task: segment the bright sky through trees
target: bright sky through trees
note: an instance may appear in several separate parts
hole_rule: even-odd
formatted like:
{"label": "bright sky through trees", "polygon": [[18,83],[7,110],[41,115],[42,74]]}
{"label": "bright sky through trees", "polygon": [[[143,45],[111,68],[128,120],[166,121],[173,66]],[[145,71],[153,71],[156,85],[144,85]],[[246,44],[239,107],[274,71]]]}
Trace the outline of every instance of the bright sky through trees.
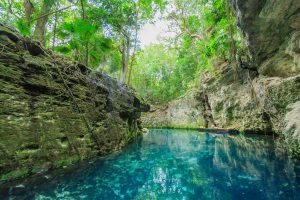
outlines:
{"label": "bright sky through trees", "polygon": [[171,38],[175,36],[175,33],[169,32],[169,30],[170,22],[157,16],[154,22],[155,23],[149,23],[151,22],[146,23],[142,28],[139,34],[141,46],[143,48],[152,44],[156,44],[161,42],[161,39],[166,38]]}

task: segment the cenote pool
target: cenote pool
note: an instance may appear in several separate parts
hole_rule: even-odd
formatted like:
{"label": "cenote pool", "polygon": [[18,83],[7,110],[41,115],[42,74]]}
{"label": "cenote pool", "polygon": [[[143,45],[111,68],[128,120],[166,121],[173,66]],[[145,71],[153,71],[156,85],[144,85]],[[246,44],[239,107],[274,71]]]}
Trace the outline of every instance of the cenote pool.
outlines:
{"label": "cenote pool", "polygon": [[267,137],[249,136],[239,136],[233,139],[221,134],[211,134],[188,130],[152,129],[149,133],[139,138],[121,152],[87,163],[82,163],[71,168],[27,181],[16,187],[8,189],[3,186],[1,190],[2,199],[61,199],[65,200],[78,199],[98,200],[129,199],[143,200],[152,199],[172,200],[179,199],[220,199],[224,200],[231,199],[249,199],[253,200],[266,199],[300,199],[300,161],[290,159],[285,149],[277,142]]}

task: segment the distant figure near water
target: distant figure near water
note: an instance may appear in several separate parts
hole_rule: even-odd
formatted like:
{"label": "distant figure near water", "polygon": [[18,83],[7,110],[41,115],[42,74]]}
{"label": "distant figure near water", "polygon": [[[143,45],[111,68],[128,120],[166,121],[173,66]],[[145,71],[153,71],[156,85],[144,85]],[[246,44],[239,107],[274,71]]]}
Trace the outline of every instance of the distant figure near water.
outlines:
{"label": "distant figure near water", "polygon": [[196,95],[196,98],[199,102],[198,107],[200,107],[202,112],[203,117],[205,122],[205,128],[208,128],[210,122],[214,127],[218,127],[217,126],[213,118],[212,111],[211,107],[208,100],[208,96],[203,92],[201,92]]}

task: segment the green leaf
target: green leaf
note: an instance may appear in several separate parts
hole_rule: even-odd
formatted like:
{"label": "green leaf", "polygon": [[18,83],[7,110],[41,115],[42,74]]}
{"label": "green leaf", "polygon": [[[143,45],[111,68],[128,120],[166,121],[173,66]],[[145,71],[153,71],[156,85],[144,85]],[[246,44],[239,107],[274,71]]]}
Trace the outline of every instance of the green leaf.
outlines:
{"label": "green leaf", "polygon": [[16,24],[17,27],[21,34],[24,35],[29,36],[31,33],[31,29],[29,24],[28,26],[28,24],[25,20],[21,19],[17,21]]}

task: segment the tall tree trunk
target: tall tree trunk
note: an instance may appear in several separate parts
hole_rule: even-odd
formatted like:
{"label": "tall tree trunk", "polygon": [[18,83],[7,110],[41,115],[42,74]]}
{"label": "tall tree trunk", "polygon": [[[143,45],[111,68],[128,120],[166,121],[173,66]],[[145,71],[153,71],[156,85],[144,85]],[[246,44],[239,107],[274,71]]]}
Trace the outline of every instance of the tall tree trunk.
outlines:
{"label": "tall tree trunk", "polygon": [[135,31],[134,46],[132,55],[131,60],[130,68],[129,72],[127,85],[130,85],[132,74],[133,67],[133,63],[135,58],[136,49],[137,49],[138,31],[138,19],[140,8],[136,3],[136,9],[137,7],[135,14]]}
{"label": "tall tree trunk", "polygon": [[82,13],[82,19],[85,19],[85,13],[84,4],[83,0],[80,0],[80,2],[82,11],[81,15]]}
{"label": "tall tree trunk", "polygon": [[133,67],[133,63],[135,58],[134,57],[136,56],[133,55],[131,59],[131,63],[129,67],[130,67],[129,72],[128,78],[127,85],[130,86],[132,74]]}
{"label": "tall tree trunk", "polygon": [[[88,67],[89,61],[89,38],[87,34],[85,37],[85,51],[84,62],[87,67]],[[85,11],[84,4],[84,0],[80,0],[80,2],[82,13],[81,13],[83,21],[84,20],[86,20]]]}
{"label": "tall tree trunk", "polygon": [[45,15],[51,11],[52,3],[51,1],[45,0],[44,1],[41,10],[39,14],[39,16],[44,16],[42,17],[38,17],[35,28],[34,35],[33,34],[34,39],[40,41],[44,46],[46,42],[45,35],[46,37],[46,31],[47,27],[46,26],[48,20],[48,16],[50,15]]}
{"label": "tall tree trunk", "polygon": [[31,19],[31,15],[32,15],[34,11],[34,7],[31,1],[29,0],[23,0],[23,5],[25,13],[25,16],[28,23],[29,24]]}
{"label": "tall tree trunk", "polygon": [[121,83],[125,83],[127,71],[128,71],[128,65],[130,53],[130,41],[129,37],[125,37],[127,38],[123,40],[122,47],[123,45],[122,52],[122,68],[120,76],[120,81]]}
{"label": "tall tree trunk", "polygon": [[125,40],[123,40],[122,43],[122,66],[120,76],[120,82],[123,83],[124,83],[125,79],[125,77],[126,69],[125,71],[126,65],[126,54],[125,56],[126,52],[126,47]]}
{"label": "tall tree trunk", "polygon": [[86,42],[85,47],[86,45],[85,58],[85,64],[88,68],[89,62],[89,37],[86,37]]}
{"label": "tall tree trunk", "polygon": [[55,18],[53,32],[52,45],[52,49],[53,51],[55,46],[56,40],[56,31],[58,18],[58,14],[56,11],[55,16]]}

